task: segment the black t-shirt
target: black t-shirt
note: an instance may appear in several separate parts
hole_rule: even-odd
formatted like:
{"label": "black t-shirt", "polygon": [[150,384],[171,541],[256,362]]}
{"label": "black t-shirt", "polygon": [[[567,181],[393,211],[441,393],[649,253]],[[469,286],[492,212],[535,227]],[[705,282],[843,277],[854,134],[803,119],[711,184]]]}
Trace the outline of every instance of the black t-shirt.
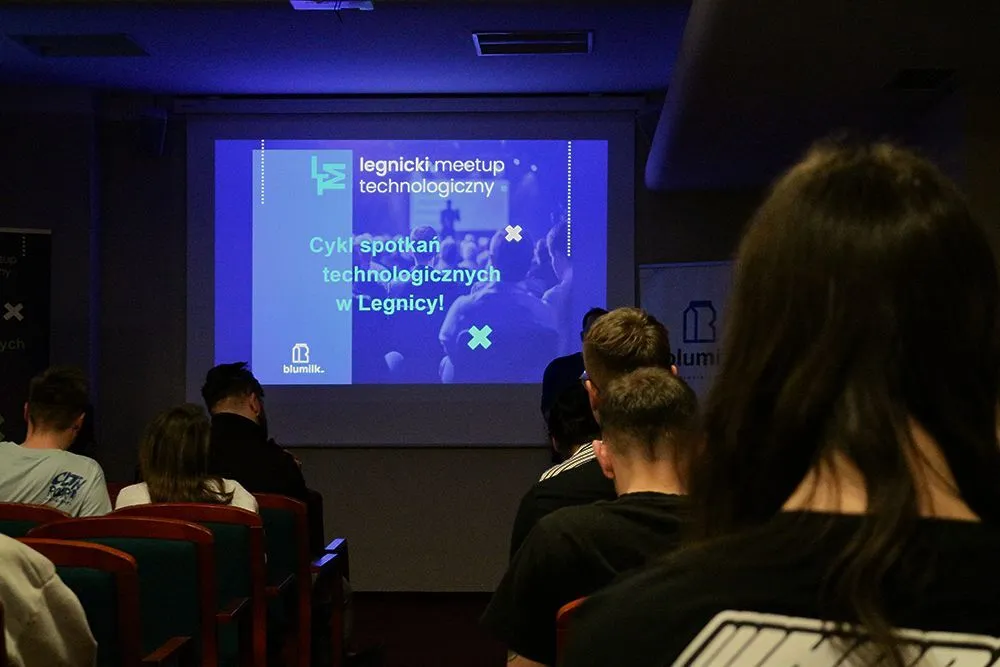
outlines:
{"label": "black t-shirt", "polygon": [[556,616],[559,609],[569,602],[591,594],[612,582],[616,577],[668,552],[677,545],[685,505],[683,497],[658,493],[644,492],[625,495],[615,500],[562,509],[547,516],[540,521],[519,550],[494,595],[483,617],[483,624],[513,651],[529,659],[549,665],[555,665],[556,631]]}
{"label": "black t-shirt", "polygon": [[602,500],[614,500],[617,496],[613,481],[604,475],[597,460],[591,460],[544,480],[535,483],[522,498],[513,526],[510,547],[510,558],[512,559],[530,532],[543,517],[561,508],[589,504]]}
{"label": "black t-shirt", "polygon": [[[690,666],[766,667],[850,665],[840,661],[854,640],[833,640],[821,620],[852,621],[824,611],[821,601],[823,579],[861,524],[862,518],[808,513],[789,513],[778,516],[766,526],[699,549],[692,549],[604,590],[582,606],[570,623],[568,645],[560,663],[563,667],[649,667]],[[881,586],[884,610],[905,641],[925,655],[918,665],[996,665],[1000,652],[1000,530],[979,523],[922,519],[905,553],[909,566],[924,562],[928,577],[917,580],[896,568],[887,574]]]}

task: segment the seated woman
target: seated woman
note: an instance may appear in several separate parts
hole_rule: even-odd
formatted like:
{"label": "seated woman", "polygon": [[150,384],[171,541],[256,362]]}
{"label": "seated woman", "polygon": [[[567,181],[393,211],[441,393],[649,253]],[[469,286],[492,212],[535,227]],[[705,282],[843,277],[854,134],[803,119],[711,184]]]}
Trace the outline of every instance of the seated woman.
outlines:
{"label": "seated woman", "polygon": [[689,490],[694,512],[694,542],[662,563],[590,598],[573,618],[562,666],[571,667],[702,665],[882,665],[886,666],[994,664],[1000,647],[1000,470],[997,417],[1000,370],[1000,293],[996,261],[987,238],[955,186],[929,163],[902,149],[880,144],[872,146],[820,146],[780,180],[752,221],[738,251],[720,371],[705,408],[705,443],[689,463]]}
{"label": "seated woman", "polygon": [[144,482],[125,487],[118,496],[115,509],[135,505],[154,503],[198,503],[227,504],[254,512],[258,511],[257,500],[236,481],[207,474],[209,447],[210,423],[201,407],[189,403],[166,410],[155,418],[147,428],[140,443],[140,470]]}

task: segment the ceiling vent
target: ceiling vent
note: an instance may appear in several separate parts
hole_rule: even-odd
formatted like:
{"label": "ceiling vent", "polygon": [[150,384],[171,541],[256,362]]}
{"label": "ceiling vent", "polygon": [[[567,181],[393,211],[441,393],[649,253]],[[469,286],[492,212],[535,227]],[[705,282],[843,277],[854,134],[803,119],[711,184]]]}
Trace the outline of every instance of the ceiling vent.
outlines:
{"label": "ceiling vent", "polygon": [[311,10],[339,11],[352,10],[372,11],[374,8],[374,0],[290,0],[292,7],[296,10],[306,11]]}
{"label": "ceiling vent", "polygon": [[909,92],[933,92],[945,90],[951,88],[956,79],[956,70],[948,68],[907,68],[899,71],[886,85],[886,89],[894,91]]}
{"label": "ceiling vent", "polygon": [[116,34],[95,34],[21,35],[8,35],[11,39],[38,57],[53,58],[90,57],[128,57],[145,56],[149,54],[127,35],[114,33]]}
{"label": "ceiling vent", "polygon": [[472,35],[478,56],[562,55],[583,54],[591,53],[593,49],[593,31],[520,31],[516,32],[477,32]]}

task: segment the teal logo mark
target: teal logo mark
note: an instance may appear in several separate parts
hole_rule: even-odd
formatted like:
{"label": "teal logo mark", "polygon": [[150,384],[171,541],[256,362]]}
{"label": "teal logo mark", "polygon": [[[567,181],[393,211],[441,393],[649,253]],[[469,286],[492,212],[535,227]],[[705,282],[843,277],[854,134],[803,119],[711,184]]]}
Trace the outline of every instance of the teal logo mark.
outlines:
{"label": "teal logo mark", "polygon": [[321,195],[328,190],[342,190],[346,189],[346,164],[341,162],[333,163],[323,163],[321,170],[317,155],[311,156],[311,177],[316,181],[317,191],[317,195]]}

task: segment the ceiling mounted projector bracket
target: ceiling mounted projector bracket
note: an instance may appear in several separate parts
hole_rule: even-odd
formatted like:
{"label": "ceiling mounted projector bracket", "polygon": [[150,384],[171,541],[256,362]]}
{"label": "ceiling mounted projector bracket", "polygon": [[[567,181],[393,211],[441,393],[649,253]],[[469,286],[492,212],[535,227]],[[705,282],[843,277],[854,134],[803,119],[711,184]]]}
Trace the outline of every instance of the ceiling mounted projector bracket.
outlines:
{"label": "ceiling mounted projector bracket", "polygon": [[290,0],[290,3],[295,10],[308,11],[316,10],[323,11],[342,11],[351,10],[372,11],[374,8],[374,0]]}

